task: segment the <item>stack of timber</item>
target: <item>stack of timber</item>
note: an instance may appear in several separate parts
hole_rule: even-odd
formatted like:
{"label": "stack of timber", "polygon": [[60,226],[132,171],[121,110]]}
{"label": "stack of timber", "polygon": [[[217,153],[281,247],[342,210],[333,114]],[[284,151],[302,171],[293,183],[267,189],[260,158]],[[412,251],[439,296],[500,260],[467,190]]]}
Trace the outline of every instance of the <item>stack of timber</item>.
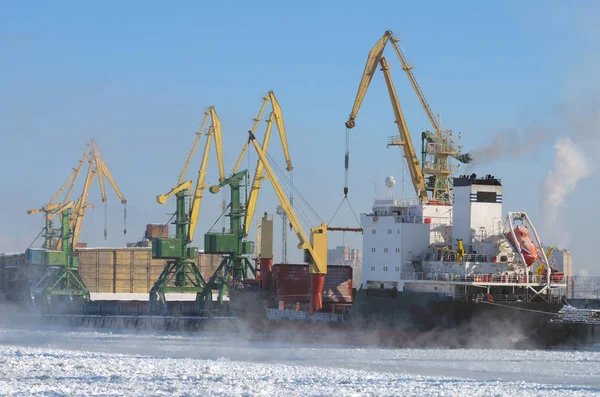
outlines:
{"label": "stack of timber", "polygon": [[[125,248],[81,248],[77,250],[80,263],[80,275],[91,293],[148,293],[154,283],[159,277],[164,268],[167,260],[159,259],[152,259],[152,251],[150,247],[129,247]],[[206,280],[210,278],[222,260],[222,256],[199,253],[196,262],[201,273]]]}

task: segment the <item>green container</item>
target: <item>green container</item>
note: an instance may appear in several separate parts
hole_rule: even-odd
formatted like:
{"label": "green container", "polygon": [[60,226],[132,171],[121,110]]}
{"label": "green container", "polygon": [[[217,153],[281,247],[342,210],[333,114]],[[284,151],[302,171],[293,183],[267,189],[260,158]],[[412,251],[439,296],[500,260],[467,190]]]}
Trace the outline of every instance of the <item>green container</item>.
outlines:
{"label": "green container", "polygon": [[239,250],[238,247],[239,240],[237,236],[229,234],[225,234],[207,233],[205,236],[205,253],[210,254],[219,254],[238,253]]}
{"label": "green container", "polygon": [[181,257],[183,253],[183,249],[181,240],[177,239],[154,239],[152,248],[153,252],[153,258],[163,259],[172,258],[177,258]]}
{"label": "green container", "polygon": [[254,252],[255,246],[254,242],[252,241],[244,241],[242,244],[242,248],[243,254],[251,254]]}
{"label": "green container", "polygon": [[164,239],[161,238],[154,238],[151,243],[152,253],[152,257],[154,258],[158,258],[158,246],[160,245],[160,241]]}
{"label": "green container", "polygon": [[43,264],[50,266],[62,266],[66,265],[66,254],[62,251],[48,250],[42,252]]}
{"label": "green container", "polygon": [[192,259],[196,259],[198,256],[198,248],[196,247],[188,247],[187,250],[187,258]]}

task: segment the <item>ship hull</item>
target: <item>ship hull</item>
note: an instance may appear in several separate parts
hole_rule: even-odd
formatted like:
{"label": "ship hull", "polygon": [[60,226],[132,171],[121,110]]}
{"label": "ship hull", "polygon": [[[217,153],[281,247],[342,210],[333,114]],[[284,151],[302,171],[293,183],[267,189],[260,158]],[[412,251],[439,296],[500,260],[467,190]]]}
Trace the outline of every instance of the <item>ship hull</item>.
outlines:
{"label": "ship hull", "polygon": [[[265,305],[269,303],[269,295],[261,291],[232,291],[231,311],[245,323],[246,331],[256,338],[265,340],[278,339],[300,341],[307,343],[320,341],[328,343],[374,344],[380,346],[414,347],[421,346],[474,347],[514,347],[517,342],[524,346],[530,337],[546,327],[563,305],[562,303],[526,302],[497,303],[451,299],[439,300],[435,294],[400,292],[394,297],[370,296],[367,290],[361,290],[356,293],[354,302],[341,321],[326,323],[303,320],[267,318]],[[543,347],[562,342],[568,335],[560,335],[555,331],[551,336],[530,341],[529,346]]]}

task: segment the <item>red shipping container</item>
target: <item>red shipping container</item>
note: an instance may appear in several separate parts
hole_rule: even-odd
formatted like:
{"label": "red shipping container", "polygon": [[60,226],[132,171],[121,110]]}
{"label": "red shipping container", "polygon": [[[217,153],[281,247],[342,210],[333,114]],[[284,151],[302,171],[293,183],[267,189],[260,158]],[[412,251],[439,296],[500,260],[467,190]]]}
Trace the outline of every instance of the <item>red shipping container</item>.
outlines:
{"label": "red shipping container", "polygon": [[[310,302],[310,276],[307,264],[276,264],[273,269],[273,281],[278,300],[293,302]],[[352,303],[352,267],[347,265],[329,265],[323,290],[323,303]]]}
{"label": "red shipping container", "polygon": [[147,224],[146,229],[146,238],[168,238],[168,224]]}

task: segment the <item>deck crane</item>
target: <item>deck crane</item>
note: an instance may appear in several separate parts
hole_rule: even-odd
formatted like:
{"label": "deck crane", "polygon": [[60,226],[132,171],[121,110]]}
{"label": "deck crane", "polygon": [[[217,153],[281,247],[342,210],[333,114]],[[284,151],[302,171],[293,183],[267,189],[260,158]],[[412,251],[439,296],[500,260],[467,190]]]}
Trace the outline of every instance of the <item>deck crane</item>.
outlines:
{"label": "deck crane", "polygon": [[[448,157],[453,157],[466,164],[471,161],[471,157],[460,153],[460,149],[455,143],[450,130],[442,130],[431,109],[412,71],[413,67],[408,64],[404,55],[398,45],[400,39],[395,37],[392,32],[388,30],[373,47],[369,54],[353,107],[349,117],[345,124],[348,129],[354,128],[357,115],[376,68],[379,63],[385,78],[400,134],[400,137],[389,137],[388,146],[403,146],[413,184],[421,202],[428,202],[427,191],[431,191],[433,201],[451,203],[450,185],[450,175],[455,171],[455,167],[448,163]],[[434,133],[426,131],[422,134],[423,144],[423,156],[421,165],[417,158],[391,78],[387,61],[382,55],[388,40],[392,46],[433,128]],[[346,155],[346,176],[348,169],[348,144],[347,142]],[[426,185],[424,175],[431,175]],[[426,155],[430,156],[433,160],[427,162]],[[347,193],[347,175],[346,182],[345,193]]]}
{"label": "deck crane", "polygon": [[309,265],[309,271],[311,274],[311,296],[309,312],[314,312],[322,308],[322,291],[327,271],[327,247],[328,229],[325,223],[311,229],[310,241],[306,236],[288,198],[285,194],[274,173],[267,159],[265,152],[256,139],[253,133],[249,130],[249,140],[252,144],[276,193],[282,208],[285,212],[299,240],[298,248],[304,250],[305,258]]}
{"label": "deck crane", "polygon": [[[176,196],[176,209],[175,218],[176,234],[175,238],[153,238],[152,243],[152,257],[160,259],[167,259],[166,265],[158,279],[150,290],[150,310],[157,311],[166,308],[165,292],[195,292],[197,301],[202,302],[206,297],[204,293],[206,284],[196,265],[197,248],[188,246],[194,239],[194,234],[198,220],[203,192],[206,187],[205,182],[206,171],[211,143],[214,139],[220,178],[220,182],[226,180],[222,156],[222,127],[214,106],[210,106],[205,112],[201,127],[196,133],[196,138],[178,180],[177,185],[166,194],[157,196],[157,203],[164,204],[170,196]],[[189,191],[192,187],[192,180],[184,181],[188,169],[197,147],[203,135],[207,137],[195,187],[193,191],[190,208],[186,211],[186,197],[190,196]],[[205,128],[210,117],[212,123],[205,134]]]}
{"label": "deck crane", "polygon": [[69,200],[70,195],[79,176],[81,170],[86,162],[90,152],[90,145],[88,145],[84,154],[69,177],[47,204],[43,208],[27,210],[27,214],[36,214],[42,212],[45,214],[45,227],[43,248],[49,250],[57,248],[55,239],[56,233],[53,226],[52,219],[55,213],[54,211],[62,205],[57,200],[64,190],[69,186],[62,203],[64,206]]}

